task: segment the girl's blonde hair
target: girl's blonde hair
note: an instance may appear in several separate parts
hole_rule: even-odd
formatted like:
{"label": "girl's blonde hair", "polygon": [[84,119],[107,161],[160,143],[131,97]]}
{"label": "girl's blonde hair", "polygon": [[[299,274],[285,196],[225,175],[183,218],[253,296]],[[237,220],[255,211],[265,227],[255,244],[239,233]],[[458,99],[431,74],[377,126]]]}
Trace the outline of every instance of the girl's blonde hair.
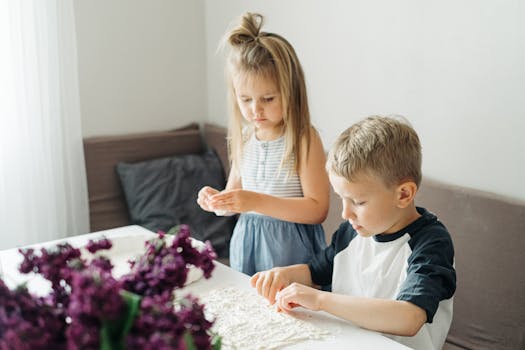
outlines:
{"label": "girl's blonde hair", "polygon": [[240,24],[225,35],[222,41],[222,47],[228,44],[231,48],[228,55],[226,70],[226,78],[229,90],[230,124],[228,131],[228,148],[232,169],[239,171],[244,142],[252,135],[254,129],[248,129],[249,133],[243,134],[244,124],[244,119],[237,103],[233,82],[235,77],[241,77],[245,75],[259,76],[271,79],[276,83],[280,93],[283,110],[283,133],[286,140],[284,154],[281,165],[293,158],[295,171],[298,171],[301,160],[301,150],[303,137],[309,147],[312,130],[308,105],[306,87],[303,70],[294,49],[288,41],[278,34],[264,32],[260,30],[263,24],[263,16],[256,13],[246,13],[240,17]]}

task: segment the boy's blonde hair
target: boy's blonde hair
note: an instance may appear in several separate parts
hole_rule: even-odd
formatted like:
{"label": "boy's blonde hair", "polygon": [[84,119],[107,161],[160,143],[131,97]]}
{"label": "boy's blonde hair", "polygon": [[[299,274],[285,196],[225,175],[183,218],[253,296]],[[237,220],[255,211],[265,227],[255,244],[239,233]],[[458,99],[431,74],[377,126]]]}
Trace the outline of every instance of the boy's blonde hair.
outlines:
{"label": "boy's blonde hair", "polygon": [[371,116],[355,124],[343,132],[336,140],[329,153],[326,167],[328,171],[336,175],[343,177],[349,181],[354,181],[359,175],[373,175],[382,179],[387,186],[394,186],[406,181],[414,181],[419,188],[422,176],[421,171],[422,158],[420,141],[416,132],[403,117],[391,117]]}
{"label": "boy's blonde hair", "polygon": [[278,34],[262,32],[263,18],[260,14],[252,13],[245,13],[241,18],[238,26],[226,33],[221,46],[228,44],[231,48],[228,56],[226,74],[229,89],[230,123],[228,130],[228,148],[233,170],[238,170],[244,143],[253,133],[253,129],[243,135],[245,127],[244,120],[237,103],[233,84],[234,78],[250,75],[259,76],[273,80],[279,89],[283,111],[283,133],[286,140],[284,154],[281,165],[290,159],[294,159],[294,167],[298,172],[301,159],[301,149],[303,137],[305,138],[306,146],[310,144],[312,130],[308,105],[306,87],[303,71],[294,49],[289,42]]}

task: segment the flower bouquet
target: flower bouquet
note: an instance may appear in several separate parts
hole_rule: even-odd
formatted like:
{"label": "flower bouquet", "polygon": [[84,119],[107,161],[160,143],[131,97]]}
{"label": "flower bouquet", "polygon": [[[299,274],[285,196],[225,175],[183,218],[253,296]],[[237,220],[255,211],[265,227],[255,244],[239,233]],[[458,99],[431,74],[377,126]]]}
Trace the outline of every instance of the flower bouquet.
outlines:
{"label": "flower bouquet", "polygon": [[134,260],[129,261],[130,271],[117,279],[112,274],[112,263],[102,252],[112,247],[111,241],[105,238],[95,241],[90,240],[85,248],[92,256],[88,260],[80,250],[67,243],[59,244],[52,249],[42,248],[39,255],[34,249],[19,250],[24,258],[19,268],[22,273],[39,273],[51,283],[51,291],[47,296],[38,297],[30,293],[24,284],[11,291],[0,278],[0,349],[220,349],[220,338],[210,332],[212,323],[205,318],[203,305],[199,304],[197,299],[190,295],[176,300],[174,290],[183,287],[187,278],[190,264],[201,269],[205,278],[209,278],[214,267],[213,260],[216,256],[208,241],[201,251],[193,247],[188,226],[181,225],[169,231],[175,235],[170,244],[162,232],[145,243],[145,252]]}

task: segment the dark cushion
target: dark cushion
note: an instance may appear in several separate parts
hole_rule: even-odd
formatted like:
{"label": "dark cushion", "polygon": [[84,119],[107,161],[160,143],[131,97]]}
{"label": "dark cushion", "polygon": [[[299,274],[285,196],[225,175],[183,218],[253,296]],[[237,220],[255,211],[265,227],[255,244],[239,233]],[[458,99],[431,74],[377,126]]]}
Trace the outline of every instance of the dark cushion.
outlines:
{"label": "dark cushion", "polygon": [[159,230],[167,231],[172,227],[179,224],[186,224],[190,226],[193,237],[203,241],[208,240],[212,243],[219,257],[228,257],[229,242],[235,223],[235,217],[219,217],[212,213],[202,210],[196,201],[198,192],[203,186],[210,186],[221,190],[225,185],[224,172],[219,159],[213,151],[209,151],[202,154],[190,154],[157,159],[136,163],[118,163],[117,170],[124,192],[132,223],[140,225],[155,232]]}
{"label": "dark cushion", "polygon": [[197,154],[203,152],[203,146],[200,133],[199,124],[191,124],[180,129],[169,131],[140,133],[135,134],[91,137],[84,139],[84,151],[88,188],[90,219],[90,231],[98,231],[128,225],[130,221],[124,197],[115,168],[118,162],[138,162],[158,158],[184,154]]}

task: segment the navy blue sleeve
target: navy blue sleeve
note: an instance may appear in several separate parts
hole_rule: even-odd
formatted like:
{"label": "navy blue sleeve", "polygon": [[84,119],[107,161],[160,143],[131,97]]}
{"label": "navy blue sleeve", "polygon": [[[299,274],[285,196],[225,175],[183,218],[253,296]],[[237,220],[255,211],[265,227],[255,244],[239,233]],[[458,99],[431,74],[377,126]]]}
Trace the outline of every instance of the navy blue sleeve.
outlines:
{"label": "navy blue sleeve", "polygon": [[333,234],[331,244],[312,258],[308,265],[311,273],[312,283],[323,286],[327,286],[332,283],[333,267],[335,255],[347,247],[351,240],[356,234],[348,222],[344,222],[340,226],[337,231]]}
{"label": "navy blue sleeve", "polygon": [[400,289],[397,300],[403,300],[408,301],[424,309],[427,315],[427,322],[431,323],[441,301],[452,297],[456,288],[456,273],[454,267],[454,250],[451,238],[445,227],[438,223],[420,232],[409,240],[409,244],[412,248],[412,252],[408,259],[407,276]]}

